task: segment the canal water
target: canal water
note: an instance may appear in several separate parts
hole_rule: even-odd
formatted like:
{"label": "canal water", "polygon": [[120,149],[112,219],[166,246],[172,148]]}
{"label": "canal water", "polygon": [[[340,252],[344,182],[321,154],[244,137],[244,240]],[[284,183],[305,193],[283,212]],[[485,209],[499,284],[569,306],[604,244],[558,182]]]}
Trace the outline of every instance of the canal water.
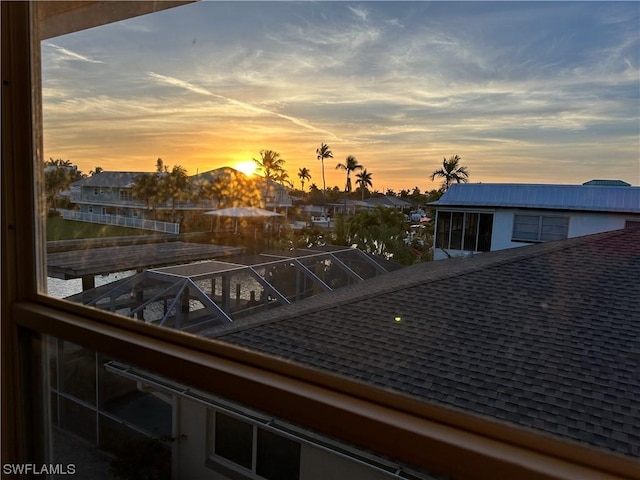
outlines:
{"label": "canal water", "polygon": [[[78,278],[79,279],[62,280],[57,278],[49,277],[47,279],[47,294],[56,298],[63,298],[83,292],[82,291],[82,280]],[[97,275],[95,278],[95,283],[96,287],[129,277],[135,274],[135,270],[113,273],[106,275]]]}

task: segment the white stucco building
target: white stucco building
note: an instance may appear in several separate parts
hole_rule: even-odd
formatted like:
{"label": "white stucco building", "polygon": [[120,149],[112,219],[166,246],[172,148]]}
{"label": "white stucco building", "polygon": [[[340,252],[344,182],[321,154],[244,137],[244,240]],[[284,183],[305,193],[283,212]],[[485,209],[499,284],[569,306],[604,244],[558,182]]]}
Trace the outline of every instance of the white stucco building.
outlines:
{"label": "white stucco building", "polygon": [[575,237],[624,228],[630,224],[640,223],[640,188],[616,181],[592,181],[582,185],[489,184],[455,184],[437,201],[429,204],[436,208],[436,225],[434,235],[434,260],[469,255],[476,253],[499,250],[537,243]]}

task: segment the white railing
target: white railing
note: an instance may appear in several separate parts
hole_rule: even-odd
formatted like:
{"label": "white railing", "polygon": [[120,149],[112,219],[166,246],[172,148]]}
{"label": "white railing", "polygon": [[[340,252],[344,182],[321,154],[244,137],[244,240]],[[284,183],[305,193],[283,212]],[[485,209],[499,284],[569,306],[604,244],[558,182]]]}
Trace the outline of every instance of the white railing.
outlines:
{"label": "white railing", "polygon": [[160,232],[175,234],[179,234],[179,224],[139,218],[104,214],[87,213],[71,210],[61,210],[62,217],[67,220],[73,220],[94,223],[111,225],[134,228],[149,230]]}

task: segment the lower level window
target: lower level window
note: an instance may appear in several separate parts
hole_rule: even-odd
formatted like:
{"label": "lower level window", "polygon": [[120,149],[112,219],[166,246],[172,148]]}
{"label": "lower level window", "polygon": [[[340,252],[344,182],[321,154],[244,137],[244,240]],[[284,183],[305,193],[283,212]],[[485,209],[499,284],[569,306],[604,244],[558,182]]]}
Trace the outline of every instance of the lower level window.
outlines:
{"label": "lower level window", "polygon": [[300,444],[290,439],[246,421],[220,412],[215,412],[215,421],[213,445],[214,458],[222,458],[243,469],[245,469],[261,478],[269,480],[298,480],[300,469]]}

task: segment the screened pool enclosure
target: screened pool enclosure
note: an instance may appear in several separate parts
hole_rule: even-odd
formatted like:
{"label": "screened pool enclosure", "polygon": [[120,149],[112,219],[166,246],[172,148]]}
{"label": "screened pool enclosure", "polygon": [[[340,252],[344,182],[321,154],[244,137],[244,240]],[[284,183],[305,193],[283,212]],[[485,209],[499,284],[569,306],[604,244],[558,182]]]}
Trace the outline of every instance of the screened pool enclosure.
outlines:
{"label": "screened pool enclosure", "polygon": [[145,270],[130,277],[77,294],[67,299],[137,319],[142,321],[197,334],[258,312],[299,301],[320,293],[327,292],[377,276],[399,267],[394,263],[375,258],[357,249],[340,247],[314,247],[314,249],[298,249],[290,251],[255,255],[234,255],[222,261],[214,260]]}

